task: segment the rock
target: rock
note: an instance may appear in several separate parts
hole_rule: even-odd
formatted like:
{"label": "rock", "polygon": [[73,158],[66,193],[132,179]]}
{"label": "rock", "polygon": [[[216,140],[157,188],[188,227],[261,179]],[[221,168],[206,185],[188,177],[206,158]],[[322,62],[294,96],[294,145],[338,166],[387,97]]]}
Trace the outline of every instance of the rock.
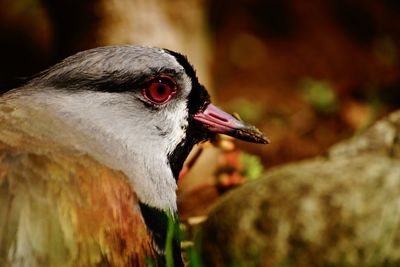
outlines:
{"label": "rock", "polygon": [[263,177],[226,194],[211,212],[200,232],[197,241],[205,266],[400,266],[400,110],[373,125],[363,134],[333,146],[326,156],[277,167],[268,171]]}

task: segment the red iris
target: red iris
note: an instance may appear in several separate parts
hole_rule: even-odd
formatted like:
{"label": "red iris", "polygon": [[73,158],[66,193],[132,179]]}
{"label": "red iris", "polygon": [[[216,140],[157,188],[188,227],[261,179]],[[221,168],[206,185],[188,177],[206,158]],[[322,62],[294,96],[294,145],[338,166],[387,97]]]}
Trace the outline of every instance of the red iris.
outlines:
{"label": "red iris", "polygon": [[174,80],[170,77],[168,76],[158,76],[160,77],[155,78],[148,82],[146,86],[143,90],[143,96],[148,100],[156,104],[162,104],[167,102],[176,91],[176,84]]}

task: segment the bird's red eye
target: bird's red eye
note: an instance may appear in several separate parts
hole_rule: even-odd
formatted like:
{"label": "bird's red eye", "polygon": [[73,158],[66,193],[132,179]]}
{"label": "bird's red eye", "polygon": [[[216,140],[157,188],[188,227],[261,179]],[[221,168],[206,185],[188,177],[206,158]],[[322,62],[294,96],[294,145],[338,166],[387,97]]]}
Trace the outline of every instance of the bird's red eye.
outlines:
{"label": "bird's red eye", "polygon": [[153,79],[148,82],[143,90],[143,96],[148,100],[153,103],[158,104],[162,104],[167,102],[176,92],[176,84],[174,80],[170,77],[168,76],[160,76],[158,77]]}

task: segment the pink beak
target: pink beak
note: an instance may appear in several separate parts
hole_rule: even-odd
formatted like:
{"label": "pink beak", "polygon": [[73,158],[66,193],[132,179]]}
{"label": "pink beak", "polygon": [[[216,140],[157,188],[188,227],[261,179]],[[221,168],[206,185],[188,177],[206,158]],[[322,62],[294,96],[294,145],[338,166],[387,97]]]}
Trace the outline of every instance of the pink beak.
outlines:
{"label": "pink beak", "polygon": [[265,144],[269,143],[269,140],[264,136],[262,132],[258,130],[255,126],[247,124],[246,123],[235,118],[231,115],[227,113],[210,103],[204,110],[194,115],[193,118],[201,123],[212,132],[224,134],[246,141]]}

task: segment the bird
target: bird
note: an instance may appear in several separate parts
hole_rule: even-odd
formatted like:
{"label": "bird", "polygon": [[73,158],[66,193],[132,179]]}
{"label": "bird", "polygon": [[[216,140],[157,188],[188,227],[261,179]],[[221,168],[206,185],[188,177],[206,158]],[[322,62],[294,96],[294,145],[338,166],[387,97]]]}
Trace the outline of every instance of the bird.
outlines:
{"label": "bird", "polygon": [[[220,133],[251,142],[268,144],[268,139],[255,127],[237,119],[211,103],[210,96],[204,86],[199,83],[195,70],[185,55],[167,49],[136,45],[116,45],[94,48],[77,53],[26,80],[23,84],[2,94],[0,98],[0,266],[165,266],[168,260],[166,255],[167,229],[170,218],[177,221],[176,189],[180,170],[193,146]],[[173,266],[183,266],[179,242],[175,236],[172,241]]]}

